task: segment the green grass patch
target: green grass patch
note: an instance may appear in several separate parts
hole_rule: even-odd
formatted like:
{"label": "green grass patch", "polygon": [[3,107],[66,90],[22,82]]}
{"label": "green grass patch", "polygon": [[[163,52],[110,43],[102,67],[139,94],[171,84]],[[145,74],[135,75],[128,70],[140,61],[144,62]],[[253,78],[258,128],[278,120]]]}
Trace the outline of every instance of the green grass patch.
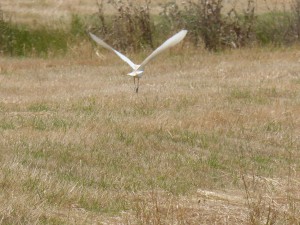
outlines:
{"label": "green grass patch", "polygon": [[282,124],[281,122],[273,121],[269,121],[271,122],[267,122],[265,125],[265,130],[268,132],[278,132],[282,131]]}
{"label": "green grass patch", "polygon": [[4,118],[0,120],[0,131],[1,129],[4,130],[11,130],[15,129],[15,125],[13,121],[11,120],[9,120]]}
{"label": "green grass patch", "polygon": [[73,103],[71,108],[79,113],[83,113],[89,115],[96,113],[98,109],[98,103],[96,101],[96,97],[88,97],[80,99],[78,101]]}
{"label": "green grass patch", "polygon": [[39,112],[48,111],[50,108],[47,103],[34,103],[28,106],[28,110],[32,112]]}
{"label": "green grass patch", "polygon": [[281,45],[292,42],[294,38],[291,29],[295,22],[296,22],[294,17],[293,19],[293,15],[289,12],[271,11],[273,12],[270,12],[258,15],[256,23],[255,28],[256,37],[259,43],[263,45],[275,44],[276,45]]}
{"label": "green grass patch", "polygon": [[1,33],[0,40],[0,49],[4,54],[12,56],[33,56],[46,57],[52,55],[64,54],[67,52],[68,44],[68,36],[66,32],[61,29],[51,29],[47,27],[42,26],[35,28],[31,28],[25,25],[14,24],[10,22],[0,21],[0,29]]}
{"label": "green grass patch", "polygon": [[248,88],[241,88],[235,87],[234,89],[229,92],[228,99],[231,102],[237,101],[246,104],[251,104],[249,103],[262,105],[267,104],[271,101],[271,98],[277,95],[277,92],[275,88],[269,89],[264,89],[252,90]]}

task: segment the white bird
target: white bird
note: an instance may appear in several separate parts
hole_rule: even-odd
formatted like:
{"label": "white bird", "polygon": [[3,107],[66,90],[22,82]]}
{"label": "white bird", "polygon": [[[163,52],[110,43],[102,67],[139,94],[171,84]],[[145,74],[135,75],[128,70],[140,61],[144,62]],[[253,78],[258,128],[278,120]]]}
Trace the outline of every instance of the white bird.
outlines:
{"label": "white bird", "polygon": [[[89,33],[92,39],[101,46],[107,49],[112,51],[116,54],[124,61],[129,64],[129,66],[134,70],[126,75],[133,76],[134,80],[135,88],[136,93],[138,93],[139,83],[139,79],[141,78],[144,71],[144,68],[146,65],[148,63],[159,54],[169,48],[172,47],[180,42],[186,36],[187,32],[187,30],[182,30],[167,40],[153,52],[139,65],[138,65],[134,63],[128,58],[124,55],[117,51],[102,40],[93,34]],[[135,81],[135,80],[137,77],[137,85]]]}

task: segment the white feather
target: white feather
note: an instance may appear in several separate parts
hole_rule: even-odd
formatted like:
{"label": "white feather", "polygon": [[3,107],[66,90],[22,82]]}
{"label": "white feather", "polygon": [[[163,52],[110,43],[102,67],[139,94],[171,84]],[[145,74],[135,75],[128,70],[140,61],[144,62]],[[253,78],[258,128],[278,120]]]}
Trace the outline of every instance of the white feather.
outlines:
{"label": "white feather", "polygon": [[147,63],[148,63],[159,54],[171,47],[172,47],[179,43],[186,35],[187,34],[187,30],[182,30],[167,40],[159,47],[146,58],[141,64],[137,70],[142,69],[142,71]]}
{"label": "white feather", "polygon": [[92,39],[101,46],[107,49],[112,51],[116,54],[124,61],[129,64],[131,68],[135,70],[137,66],[138,65],[136,65],[128,58],[124,55],[117,51],[113,48],[107,44],[102,40],[93,34],[91,33],[89,33]]}
{"label": "white feather", "polygon": [[137,79],[138,77],[138,82],[136,88],[136,92],[138,92],[139,80],[139,79],[142,75],[144,71],[144,67],[154,58],[159,54],[171,47],[172,47],[177,44],[181,41],[183,40],[187,33],[187,30],[182,30],[167,40],[160,46],[154,51],[139,65],[138,65],[134,63],[128,58],[124,55],[117,51],[102,40],[93,34],[89,33],[92,39],[101,46],[107,49],[112,51],[116,54],[124,61],[129,64],[129,66],[134,70],[126,75],[128,75],[134,77],[134,82],[136,77]]}

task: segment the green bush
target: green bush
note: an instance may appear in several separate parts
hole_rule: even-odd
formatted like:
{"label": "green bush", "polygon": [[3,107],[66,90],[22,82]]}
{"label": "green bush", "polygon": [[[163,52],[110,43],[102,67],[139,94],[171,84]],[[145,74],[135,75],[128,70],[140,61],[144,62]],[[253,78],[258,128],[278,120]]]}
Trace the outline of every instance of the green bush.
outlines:
{"label": "green bush", "polygon": [[228,47],[242,47],[252,40],[252,32],[256,17],[255,16],[254,5],[255,5],[253,0],[247,0],[248,2],[247,8],[241,13],[237,13],[234,7],[230,9],[227,13],[224,13],[223,6],[224,8],[223,0],[199,0],[195,1],[188,1],[184,3],[183,8],[180,8],[175,0],[164,5],[161,15],[172,29],[180,29],[183,27],[189,30],[189,37],[193,44],[196,45],[203,42],[206,49],[216,51]]}
{"label": "green bush", "polygon": [[85,35],[86,35],[85,28],[86,26],[83,18],[76,14],[73,14],[71,19],[70,30],[72,36],[75,37],[81,37]]}
{"label": "green bush", "polygon": [[293,30],[294,18],[293,18],[291,13],[285,12],[267,12],[269,13],[262,14],[258,16],[257,21],[255,28],[256,36],[258,42],[262,45],[270,44],[277,45],[288,44],[294,42],[294,37],[292,34]]}
{"label": "green bush", "polygon": [[41,27],[36,29],[32,29],[25,26],[17,25],[2,20],[0,23],[0,30],[1,34],[0,39],[0,49],[1,53],[10,55],[11,56],[42,56],[44,57],[50,54],[66,53],[67,49],[67,36],[65,32],[61,30],[51,30],[46,27]]}
{"label": "green bush", "polygon": [[205,0],[187,1],[180,7],[175,0],[161,5],[162,13],[154,16],[150,14],[151,0],[145,0],[143,5],[134,4],[133,0],[110,0],[105,2],[115,9],[115,13],[109,16],[104,14],[105,0],[99,0],[98,5],[98,13],[87,17],[74,14],[68,27],[63,26],[59,29],[47,26],[41,26],[33,28],[28,26],[15,24],[4,18],[3,13],[0,8],[0,54],[15,56],[31,56],[46,57],[50,55],[66,54],[69,45],[78,45],[83,39],[87,39],[86,30],[95,33],[117,49],[124,51],[138,51],[145,48],[154,48],[172,34],[181,29],[185,29],[189,31],[187,39],[195,46],[204,45],[207,50],[217,51],[227,48],[238,48],[255,44],[260,46],[269,45],[283,45],[292,44],[299,40],[300,36],[300,0],[293,0],[290,4],[292,10],[279,12],[271,9],[265,14],[256,14],[254,0],[248,0],[245,8],[238,11],[233,6],[225,12],[223,0]]}
{"label": "green bush", "polygon": [[[150,0],[145,0],[144,5],[140,5],[130,0],[111,0],[107,2],[115,9],[116,13],[112,15],[109,19],[106,19],[106,15],[104,15],[104,6],[103,1],[98,2],[98,13],[97,18],[99,19],[98,26],[95,26],[90,30],[94,33],[100,35],[103,39],[111,44],[116,48],[122,50],[129,50],[136,51],[144,48],[149,46],[153,48],[153,34],[154,28],[153,21],[150,16]],[[113,40],[114,42],[109,41]]]}
{"label": "green bush", "polygon": [[67,52],[67,37],[66,32],[61,29],[50,29],[45,26],[41,26],[37,28],[29,28],[28,26],[15,24],[5,19],[3,13],[0,8],[0,53],[3,54],[13,56],[42,56],[44,57],[50,54],[59,54]]}

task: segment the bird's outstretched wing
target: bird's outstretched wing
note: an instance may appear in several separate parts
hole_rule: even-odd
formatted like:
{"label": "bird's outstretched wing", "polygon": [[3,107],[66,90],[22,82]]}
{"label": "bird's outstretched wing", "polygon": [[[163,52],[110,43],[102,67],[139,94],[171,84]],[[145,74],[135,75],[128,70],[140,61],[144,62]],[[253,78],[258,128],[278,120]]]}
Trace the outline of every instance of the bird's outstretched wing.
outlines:
{"label": "bird's outstretched wing", "polygon": [[89,34],[93,40],[101,46],[107,49],[112,51],[116,54],[124,61],[129,64],[132,69],[136,69],[137,66],[128,58],[124,55],[117,51],[113,48],[107,44],[102,40],[93,34],[91,33],[89,33]]}
{"label": "bird's outstretched wing", "polygon": [[144,60],[138,68],[137,70],[144,70],[145,65],[155,57],[162,52],[171,47],[172,47],[180,42],[186,36],[187,32],[187,30],[182,30],[167,40],[151,54]]}

